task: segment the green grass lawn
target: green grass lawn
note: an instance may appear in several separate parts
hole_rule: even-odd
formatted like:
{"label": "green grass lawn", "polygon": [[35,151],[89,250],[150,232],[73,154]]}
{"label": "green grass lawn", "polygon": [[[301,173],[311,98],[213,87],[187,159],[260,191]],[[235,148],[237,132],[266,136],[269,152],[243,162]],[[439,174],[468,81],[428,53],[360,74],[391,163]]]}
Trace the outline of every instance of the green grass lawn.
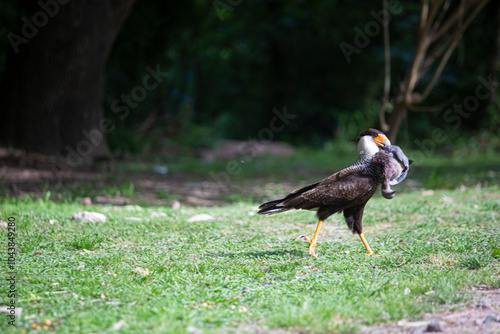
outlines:
{"label": "green grass lawn", "polygon": [[[349,233],[341,215],[333,215],[325,223],[316,248],[319,259],[309,257],[306,242],[300,241],[300,236],[313,234],[316,223],[314,212],[295,212],[270,216],[255,216],[256,203],[238,202],[219,207],[186,207],[176,210],[169,207],[111,206],[93,206],[37,200],[5,198],[1,200],[1,221],[13,215],[17,223],[17,305],[23,308],[22,317],[13,331],[26,332],[50,319],[48,330],[57,333],[100,333],[120,327],[119,333],[210,333],[270,331],[281,327],[294,332],[318,333],[355,331],[366,325],[403,319],[418,319],[424,312],[452,308],[470,297],[470,286],[484,284],[500,288],[500,260],[494,257],[494,250],[500,249],[500,187],[492,185],[458,190],[437,190],[433,194],[416,191],[399,192],[393,200],[387,200],[378,195],[369,202],[365,210],[364,227],[365,236],[378,257],[365,256],[365,249],[358,237]],[[84,210],[104,213],[108,219],[106,223],[79,223],[70,219],[73,214]],[[189,218],[202,212],[213,216],[214,220],[189,223]],[[0,228],[4,249],[7,241],[7,229]],[[4,318],[0,323],[0,333],[9,327]],[[1,293],[0,304],[7,304],[6,293]]]}

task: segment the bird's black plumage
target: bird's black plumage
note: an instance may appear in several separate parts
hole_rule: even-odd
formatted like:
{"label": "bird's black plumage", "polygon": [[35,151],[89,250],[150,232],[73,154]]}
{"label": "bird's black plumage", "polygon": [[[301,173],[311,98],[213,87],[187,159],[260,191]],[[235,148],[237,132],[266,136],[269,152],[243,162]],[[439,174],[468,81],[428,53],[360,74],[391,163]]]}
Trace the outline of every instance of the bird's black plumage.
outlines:
{"label": "bird's black plumage", "polygon": [[363,208],[376,191],[382,180],[377,169],[371,166],[353,165],[338,172],[319,182],[306,186],[291,193],[282,199],[276,200],[262,204],[259,208],[258,214],[265,214],[283,212],[291,209],[306,210],[317,210],[317,215],[318,219],[323,221],[333,214],[339,212],[344,211],[344,216],[349,227],[353,232],[362,233],[362,226],[361,221]]}
{"label": "bird's black plumage", "polygon": [[382,180],[387,161],[381,161],[374,164],[371,158],[381,149],[390,146],[390,142],[382,132],[374,129],[368,129],[360,134],[357,139],[359,156],[354,164],[328,177],[321,181],[304,187],[292,192],[283,198],[262,204],[259,208],[258,214],[273,214],[293,209],[302,210],[316,210],[319,222],[312,240],[305,238],[310,242],[309,254],[315,256],[314,249],[319,231],[323,221],[333,214],[343,212],[346,223],[351,230],[359,234],[369,254],[373,254],[362,234],[362,219],[365,205],[374,194]]}

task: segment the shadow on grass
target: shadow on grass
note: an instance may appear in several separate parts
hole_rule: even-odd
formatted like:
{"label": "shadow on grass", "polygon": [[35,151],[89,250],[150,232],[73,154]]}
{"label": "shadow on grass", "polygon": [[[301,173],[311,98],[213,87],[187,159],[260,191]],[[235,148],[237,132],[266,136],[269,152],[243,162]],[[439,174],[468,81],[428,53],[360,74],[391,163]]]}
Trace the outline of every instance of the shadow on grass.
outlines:
{"label": "shadow on grass", "polygon": [[296,250],[272,250],[268,251],[261,251],[239,252],[234,252],[226,253],[220,252],[216,254],[210,255],[213,256],[233,258],[258,258],[281,257],[291,256],[296,257],[304,257],[305,252]]}

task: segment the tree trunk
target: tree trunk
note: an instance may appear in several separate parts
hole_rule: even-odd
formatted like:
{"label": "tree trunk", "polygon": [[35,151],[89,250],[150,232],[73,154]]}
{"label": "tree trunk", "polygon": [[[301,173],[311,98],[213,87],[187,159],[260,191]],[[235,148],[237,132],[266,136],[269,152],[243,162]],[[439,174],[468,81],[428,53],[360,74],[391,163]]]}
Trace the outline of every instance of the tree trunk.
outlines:
{"label": "tree trunk", "polygon": [[135,0],[54,0],[45,2],[45,8],[41,7],[42,2],[28,1],[19,1],[26,13],[21,22],[21,30],[8,36],[12,45],[7,60],[2,92],[3,110],[0,120],[0,139],[2,143],[31,152],[57,156],[64,155],[70,167],[90,162],[94,158],[109,155],[105,133],[110,130],[110,122],[104,118],[102,103],[102,89],[105,64],[117,34],[132,8]]}
{"label": "tree trunk", "polygon": [[[396,141],[399,129],[407,109],[411,108],[412,111],[416,111],[417,106],[425,101],[433,89],[443,70],[466,30],[489,0],[475,0],[453,3],[449,1],[434,0],[428,1],[421,0],[420,5],[417,44],[410,67],[406,72],[403,78],[399,80],[397,93],[394,99],[394,109],[386,116],[382,107],[378,122],[382,128],[389,128],[387,134],[392,143]],[[430,79],[421,93],[416,91],[417,85],[431,68],[433,63],[438,63],[437,67],[431,71]],[[442,105],[434,107],[422,107],[419,111],[434,111],[441,110],[446,103]]]}
{"label": "tree trunk", "polygon": [[406,79],[404,76],[400,76],[399,80],[397,80],[397,88],[393,100],[394,105],[391,112],[385,114],[386,123],[385,123],[388,128],[388,131],[384,131],[392,143],[395,144],[403,118],[407,109],[406,97]]}
{"label": "tree trunk", "polygon": [[[493,81],[498,83],[498,70],[497,70],[500,66],[500,2],[496,1],[493,5],[493,12],[495,24],[495,30],[496,32],[494,40],[491,47],[490,56],[487,62],[486,71],[485,75],[487,79],[491,74],[493,77]],[[496,90],[492,90],[490,97],[486,100],[486,106],[487,106],[496,102],[498,98],[498,90],[494,89]]]}
{"label": "tree trunk", "polygon": [[389,126],[389,131],[386,133],[390,141],[395,145],[399,131],[405,112],[407,109],[405,103],[395,103],[393,110],[390,114],[387,114],[387,123]]}

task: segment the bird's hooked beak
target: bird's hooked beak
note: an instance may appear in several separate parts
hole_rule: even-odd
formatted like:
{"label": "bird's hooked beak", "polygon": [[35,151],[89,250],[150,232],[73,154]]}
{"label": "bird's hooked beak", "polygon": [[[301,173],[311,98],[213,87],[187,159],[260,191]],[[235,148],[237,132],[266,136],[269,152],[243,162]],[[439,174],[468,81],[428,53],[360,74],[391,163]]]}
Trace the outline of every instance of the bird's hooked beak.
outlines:
{"label": "bird's hooked beak", "polygon": [[373,141],[380,147],[384,148],[392,145],[389,139],[383,134],[378,134],[377,136],[373,138]]}

